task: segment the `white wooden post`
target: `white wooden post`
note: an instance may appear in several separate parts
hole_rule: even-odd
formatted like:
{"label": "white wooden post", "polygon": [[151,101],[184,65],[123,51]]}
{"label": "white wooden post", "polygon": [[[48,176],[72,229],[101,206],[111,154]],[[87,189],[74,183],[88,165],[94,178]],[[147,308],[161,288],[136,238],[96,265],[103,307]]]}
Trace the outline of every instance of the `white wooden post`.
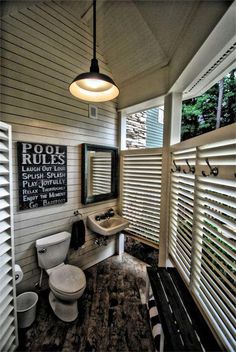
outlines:
{"label": "white wooden post", "polygon": [[[126,113],[123,111],[119,111],[118,114],[119,122],[120,126],[119,131],[119,139],[118,144],[120,151],[126,149]],[[122,207],[122,200],[121,196],[122,192],[122,187],[123,167],[123,159],[120,155],[120,174],[119,181],[120,179],[119,188],[118,211],[121,213]],[[120,233],[118,237],[117,235],[116,246],[116,250],[117,254],[121,256],[124,253],[125,237],[123,233]]]}
{"label": "white wooden post", "polygon": [[125,111],[119,111],[118,113],[118,117],[120,125],[119,134],[119,139],[118,143],[120,150],[125,150],[126,148],[126,119],[127,113],[126,115]]}
{"label": "white wooden post", "polygon": [[169,198],[168,196],[170,192],[170,145],[180,142],[181,123],[182,107],[182,93],[170,93],[165,97],[164,108],[164,120],[163,143],[162,172],[162,181],[161,198],[160,221],[160,232],[159,255],[159,261],[158,265],[161,267],[165,267],[168,259],[168,244],[169,222]]}

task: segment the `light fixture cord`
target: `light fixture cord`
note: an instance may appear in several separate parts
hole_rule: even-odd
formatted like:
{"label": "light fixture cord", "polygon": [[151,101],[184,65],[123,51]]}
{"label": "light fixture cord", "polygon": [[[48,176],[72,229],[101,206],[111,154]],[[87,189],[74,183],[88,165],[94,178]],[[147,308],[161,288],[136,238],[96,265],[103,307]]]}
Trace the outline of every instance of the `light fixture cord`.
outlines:
{"label": "light fixture cord", "polygon": [[93,57],[91,61],[90,72],[99,73],[99,69],[98,62],[96,58],[96,0],[93,0]]}
{"label": "light fixture cord", "polygon": [[96,59],[96,0],[93,0],[93,58]]}

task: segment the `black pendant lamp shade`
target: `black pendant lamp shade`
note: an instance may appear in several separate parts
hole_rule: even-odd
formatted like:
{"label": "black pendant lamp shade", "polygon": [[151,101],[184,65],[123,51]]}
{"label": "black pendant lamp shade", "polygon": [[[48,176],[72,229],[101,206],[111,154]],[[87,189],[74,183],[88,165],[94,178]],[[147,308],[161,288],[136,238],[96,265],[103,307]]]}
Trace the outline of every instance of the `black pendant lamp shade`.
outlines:
{"label": "black pendant lamp shade", "polygon": [[111,100],[118,96],[119,92],[118,88],[112,79],[108,76],[104,74],[99,73],[99,69],[98,62],[96,58],[96,0],[93,0],[93,58],[91,61],[90,72],[83,73],[78,75],[73,81],[70,85],[69,89],[72,95],[78,98],[86,101],[97,102],[103,102]]}

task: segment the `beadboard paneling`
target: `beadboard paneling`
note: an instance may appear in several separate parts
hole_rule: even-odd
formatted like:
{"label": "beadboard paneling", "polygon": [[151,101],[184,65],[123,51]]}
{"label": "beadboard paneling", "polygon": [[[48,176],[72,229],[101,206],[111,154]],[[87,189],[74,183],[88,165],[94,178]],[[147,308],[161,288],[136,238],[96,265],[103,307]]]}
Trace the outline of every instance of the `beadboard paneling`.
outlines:
{"label": "beadboard paneling", "polygon": [[[18,286],[18,292],[34,288],[35,283],[39,281],[40,271],[38,267],[35,246],[35,241],[39,238],[62,231],[71,231],[72,223],[79,218],[73,216],[74,210],[79,209],[85,221],[88,214],[117,206],[116,200],[83,206],[81,202],[81,143],[89,143],[113,146],[117,146],[117,123],[116,102],[110,102],[98,105],[98,119],[92,119],[88,118],[88,104],[72,97],[68,90],[68,85],[79,72],[89,70],[92,53],[92,37],[87,27],[82,23],[77,23],[72,15],[66,10],[62,12],[60,5],[52,2],[38,2],[27,8],[22,8],[1,20],[2,37],[1,50],[2,61],[1,78],[1,119],[12,126],[13,132],[13,193],[16,262],[20,264],[24,273],[24,279]],[[16,141],[34,142],[67,145],[68,168],[68,202],[64,204],[23,211],[18,211],[18,193]],[[110,238],[107,247],[98,247],[94,242],[95,236],[87,228],[85,245],[77,251],[70,250],[69,262],[84,268],[89,267],[115,253],[115,240]],[[101,72],[111,74],[99,49],[98,56]]]}

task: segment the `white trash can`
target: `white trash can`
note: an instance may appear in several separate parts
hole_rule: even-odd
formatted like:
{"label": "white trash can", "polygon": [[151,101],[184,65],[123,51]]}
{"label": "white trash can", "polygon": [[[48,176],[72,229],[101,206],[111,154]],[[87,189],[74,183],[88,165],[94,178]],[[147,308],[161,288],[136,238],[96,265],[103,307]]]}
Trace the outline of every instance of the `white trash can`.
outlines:
{"label": "white trash can", "polygon": [[33,292],[26,292],[17,296],[16,299],[17,308],[18,326],[20,328],[26,328],[30,326],[34,321],[36,316],[36,308],[38,300],[38,296],[37,293]]}

